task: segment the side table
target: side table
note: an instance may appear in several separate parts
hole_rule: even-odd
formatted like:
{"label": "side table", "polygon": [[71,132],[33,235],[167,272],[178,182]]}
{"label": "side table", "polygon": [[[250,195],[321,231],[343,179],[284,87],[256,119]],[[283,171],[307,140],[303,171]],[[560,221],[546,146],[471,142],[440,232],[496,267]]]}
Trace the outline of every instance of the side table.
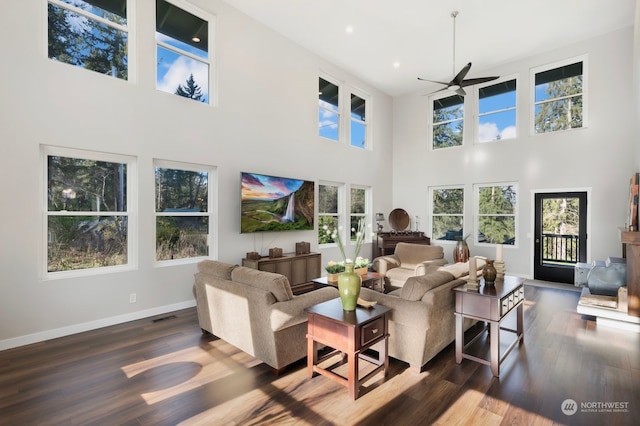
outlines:
{"label": "side table", "polygon": [[[340,299],[336,298],[307,308],[308,318],[308,376],[312,377],[317,373],[325,376],[347,387],[351,398],[355,400],[358,396],[360,387],[363,383],[378,372],[383,371],[385,378],[388,371],[388,314],[392,308],[380,305],[376,305],[371,308],[364,308],[358,307],[353,311],[343,311]],[[360,359],[373,363],[377,367],[363,377],[359,378],[359,363]],[[320,363],[338,354],[342,353],[341,361],[327,368],[319,367]],[[345,357],[348,371],[347,377],[338,374],[331,370],[345,364]],[[318,355],[318,343],[327,346],[334,350],[321,356]],[[367,349],[371,348],[379,343],[377,359],[364,353]]]}
{"label": "side table", "polygon": [[[524,279],[508,275],[503,278],[496,279],[494,286],[487,286],[482,278],[478,289],[468,289],[465,284],[454,288],[455,294],[456,337],[455,345],[456,363],[461,363],[463,359],[469,359],[484,364],[489,365],[494,376],[499,377],[501,363],[517,343],[523,343],[524,301]],[[465,344],[464,339],[463,318],[470,318],[489,323],[490,355],[489,360],[484,359],[465,353],[465,349],[484,333],[480,333]],[[501,357],[500,354],[500,330],[515,333],[516,338],[509,346]],[[501,322],[515,309],[516,315],[516,330],[501,327]]]}

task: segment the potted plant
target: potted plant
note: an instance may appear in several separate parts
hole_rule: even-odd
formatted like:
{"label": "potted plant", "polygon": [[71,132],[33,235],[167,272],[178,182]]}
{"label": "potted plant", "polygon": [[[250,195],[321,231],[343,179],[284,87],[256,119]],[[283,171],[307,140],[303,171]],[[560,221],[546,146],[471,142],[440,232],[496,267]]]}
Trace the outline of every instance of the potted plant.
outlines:
{"label": "potted plant", "polygon": [[359,274],[363,276],[367,274],[368,270],[369,263],[369,259],[359,256],[355,259],[354,266],[354,271]]}
{"label": "potted plant", "polygon": [[345,268],[344,266],[344,262],[329,261],[325,267],[325,270],[328,272],[327,279],[328,282],[338,282],[338,273],[344,272]]}

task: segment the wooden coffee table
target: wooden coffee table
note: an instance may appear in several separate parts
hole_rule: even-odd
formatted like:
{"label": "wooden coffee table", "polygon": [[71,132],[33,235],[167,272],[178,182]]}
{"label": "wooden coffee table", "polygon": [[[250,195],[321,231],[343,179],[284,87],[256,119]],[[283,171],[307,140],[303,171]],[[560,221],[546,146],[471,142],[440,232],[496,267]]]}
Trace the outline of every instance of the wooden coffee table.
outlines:
{"label": "wooden coffee table", "polygon": [[[351,398],[355,400],[358,396],[360,386],[367,380],[382,370],[386,378],[388,370],[388,314],[392,309],[378,304],[370,308],[357,307],[355,311],[343,311],[340,299],[336,298],[307,308],[308,318],[308,376],[312,377],[317,373],[325,376],[347,387]],[[363,377],[359,378],[359,362],[362,359],[377,366]],[[320,363],[338,354],[342,354],[341,361],[326,368],[319,367]],[[334,369],[345,364],[345,360],[347,364],[347,377],[337,374]],[[319,343],[334,350],[319,357],[318,348]],[[377,359],[364,352],[377,344],[378,355]]]}
{"label": "wooden coffee table", "polygon": [[[362,281],[362,286],[379,292],[384,293],[384,282],[383,278],[381,274],[376,272],[367,272],[367,275],[361,275]],[[316,284],[317,287],[322,287],[330,285],[336,287],[337,287],[337,282],[328,282],[327,277],[325,276],[311,280]]]}

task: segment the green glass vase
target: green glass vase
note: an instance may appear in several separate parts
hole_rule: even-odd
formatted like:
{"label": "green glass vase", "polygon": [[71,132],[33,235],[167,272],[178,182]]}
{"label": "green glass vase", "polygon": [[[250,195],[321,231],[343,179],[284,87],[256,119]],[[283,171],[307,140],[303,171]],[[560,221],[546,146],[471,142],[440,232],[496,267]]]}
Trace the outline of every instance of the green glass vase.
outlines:
{"label": "green glass vase", "polygon": [[338,288],[344,312],[345,311],[354,311],[356,307],[361,287],[361,276],[354,271],[354,263],[345,263],[345,271],[338,275]]}

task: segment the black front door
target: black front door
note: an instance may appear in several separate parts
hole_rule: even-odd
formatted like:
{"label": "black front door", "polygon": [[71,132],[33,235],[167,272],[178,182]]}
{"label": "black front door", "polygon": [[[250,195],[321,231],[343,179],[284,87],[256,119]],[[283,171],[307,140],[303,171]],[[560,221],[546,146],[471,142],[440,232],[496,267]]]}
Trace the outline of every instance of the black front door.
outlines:
{"label": "black front door", "polygon": [[535,193],[534,268],[534,279],[563,283],[574,283],[575,263],[586,261],[587,192],[558,192],[556,193]]}

